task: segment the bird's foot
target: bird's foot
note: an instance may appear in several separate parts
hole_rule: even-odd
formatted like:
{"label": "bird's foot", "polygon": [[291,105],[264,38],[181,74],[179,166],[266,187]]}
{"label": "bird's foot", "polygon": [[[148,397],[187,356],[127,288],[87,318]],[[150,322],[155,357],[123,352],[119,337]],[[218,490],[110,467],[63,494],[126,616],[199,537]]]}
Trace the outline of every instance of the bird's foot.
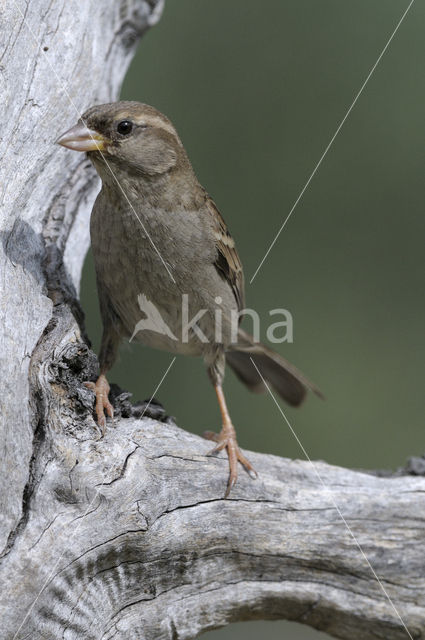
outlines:
{"label": "bird's foot", "polygon": [[106,425],[105,410],[109,417],[113,418],[113,407],[108,398],[110,387],[105,375],[101,374],[95,383],[91,382],[85,382],[84,385],[95,392],[96,399],[95,410],[97,418],[97,422],[103,437],[106,430]]}
{"label": "bird's foot", "polygon": [[238,475],[238,461],[242,464],[251,477],[256,478],[258,475],[252,465],[242,453],[238,445],[235,430],[232,423],[223,424],[222,431],[218,434],[208,431],[203,434],[204,438],[215,441],[218,444],[206,455],[212,455],[217,453],[226,448],[229,462],[229,477],[226,491],[224,497],[227,498],[231,490],[236,483]]}

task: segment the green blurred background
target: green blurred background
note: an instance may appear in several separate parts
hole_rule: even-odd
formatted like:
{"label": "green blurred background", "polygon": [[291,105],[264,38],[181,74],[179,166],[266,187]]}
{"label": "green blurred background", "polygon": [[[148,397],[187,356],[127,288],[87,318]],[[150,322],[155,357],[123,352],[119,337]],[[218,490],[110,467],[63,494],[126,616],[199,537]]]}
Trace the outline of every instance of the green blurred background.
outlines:
{"label": "green blurred background", "polygon": [[[423,453],[424,379],[424,297],[423,118],[425,91],[423,79],[425,3],[414,4],[252,285],[250,279],[407,6],[407,1],[319,0],[168,0],[161,22],[144,36],[124,85],[121,97],[151,103],[171,118],[178,130],[201,182],[213,196],[237,242],[246,275],[247,304],[257,309],[266,328],[269,308],[287,307],[294,316],[294,344],[279,345],[279,351],[309,375],[326,393],[325,403],[312,396],[300,410],[284,408],[309,457],[344,466],[367,468],[393,468],[403,464],[408,455]],[[229,370],[225,386],[232,415],[242,447],[293,458],[304,456],[269,396],[250,395]],[[219,411],[201,360],[179,357],[156,395],[180,426],[197,433],[219,427]],[[122,348],[120,358],[109,377],[139,398],[149,398],[169,364],[172,356],[136,345]],[[282,622],[248,622],[205,634],[205,640],[233,638],[312,639],[328,637],[300,625]],[[87,315],[87,327],[95,349],[99,347],[101,331],[92,258],[88,255],[82,281],[82,302]]]}

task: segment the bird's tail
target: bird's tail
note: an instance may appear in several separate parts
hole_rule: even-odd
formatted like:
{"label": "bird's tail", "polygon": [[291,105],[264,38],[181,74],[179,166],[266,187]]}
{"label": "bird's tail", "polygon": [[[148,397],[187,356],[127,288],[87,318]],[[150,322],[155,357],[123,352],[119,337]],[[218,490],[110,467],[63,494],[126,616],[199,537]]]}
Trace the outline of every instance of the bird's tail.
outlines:
{"label": "bird's tail", "polygon": [[240,380],[252,391],[258,393],[264,393],[266,389],[263,379],[273,387],[279,395],[291,405],[296,406],[300,405],[304,399],[308,389],[323,398],[322,394],[318,388],[291,364],[279,355],[260,343],[256,343],[250,335],[239,328],[238,342],[232,345],[226,353],[226,360]]}

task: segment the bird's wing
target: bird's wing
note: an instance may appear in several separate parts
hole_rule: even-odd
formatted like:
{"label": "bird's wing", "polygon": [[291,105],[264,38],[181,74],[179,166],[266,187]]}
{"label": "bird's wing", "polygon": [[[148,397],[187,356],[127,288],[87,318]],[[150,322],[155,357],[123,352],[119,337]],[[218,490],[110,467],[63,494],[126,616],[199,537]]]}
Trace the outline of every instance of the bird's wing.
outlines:
{"label": "bird's wing", "polygon": [[242,265],[239,256],[235,247],[235,243],[228,230],[225,222],[212,199],[206,193],[206,202],[207,208],[212,220],[214,236],[217,252],[217,256],[214,264],[218,272],[223,279],[228,282],[231,287],[235,297],[239,311],[244,307],[244,279]]}

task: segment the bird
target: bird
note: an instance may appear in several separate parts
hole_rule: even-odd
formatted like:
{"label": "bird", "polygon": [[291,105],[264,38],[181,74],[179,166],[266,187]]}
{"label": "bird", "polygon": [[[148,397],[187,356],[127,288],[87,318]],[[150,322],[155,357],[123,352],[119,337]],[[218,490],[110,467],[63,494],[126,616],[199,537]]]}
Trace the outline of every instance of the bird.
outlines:
{"label": "bird", "polygon": [[198,181],[182,142],[172,122],[154,107],[133,100],[91,106],[74,125],[55,141],[66,148],[87,154],[101,179],[102,185],[91,212],[90,232],[103,330],[99,355],[99,375],[97,381],[85,383],[95,392],[95,415],[103,434],[106,427],[105,413],[113,419],[113,407],[108,397],[110,389],[106,376],[115,361],[120,341],[127,337],[146,345],[173,353],[202,357],[218,400],[222,424],[219,433],[207,432],[203,435],[216,443],[210,454],[227,451],[229,471],[224,497],[228,497],[237,480],[239,462],[254,478],[257,473],[240,449],[224,395],[223,384],[226,362],[239,378],[252,392],[264,392],[271,387],[291,406],[300,406],[309,390],[320,396],[321,392],[313,383],[284,358],[256,340],[238,325],[245,303],[243,268],[234,241],[214,201]]}

